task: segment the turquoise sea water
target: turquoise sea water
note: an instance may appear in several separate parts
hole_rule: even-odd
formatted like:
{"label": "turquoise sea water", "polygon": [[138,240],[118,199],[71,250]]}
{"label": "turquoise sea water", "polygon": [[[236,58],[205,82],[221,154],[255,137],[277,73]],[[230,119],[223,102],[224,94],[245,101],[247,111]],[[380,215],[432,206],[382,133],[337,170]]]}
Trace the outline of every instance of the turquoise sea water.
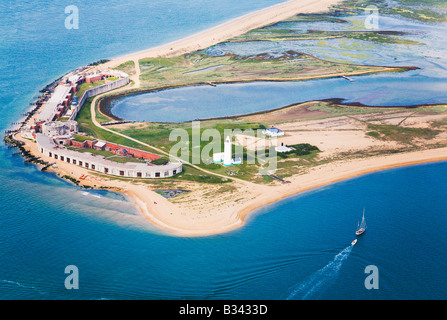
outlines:
{"label": "turquoise sea water", "polygon": [[[445,273],[447,258],[443,251],[446,243],[446,186],[447,162],[422,165],[374,173],[301,194],[261,209],[249,217],[246,226],[235,231],[216,236],[192,238],[172,236],[149,225],[121,195],[100,191],[80,190],[50,174],[40,172],[35,166],[26,164],[2,143],[0,149],[0,299],[437,299],[446,297],[447,289]],[[0,58],[4,63],[0,64],[0,127],[3,131],[24,112],[32,98],[47,83],[76,67],[98,59],[116,56],[180,38],[247,12],[280,2],[276,1],[194,1],[188,9],[179,1],[134,1],[124,3],[112,0],[104,9],[100,1],[72,2],[80,8],[80,30],[66,30],[63,26],[65,1],[56,1],[0,3],[0,12]],[[373,264],[380,270],[380,289],[369,291],[364,288],[365,266]],[[64,269],[67,265],[77,265],[80,273],[80,290],[66,290]],[[368,229],[354,248],[348,247],[365,206]]]}

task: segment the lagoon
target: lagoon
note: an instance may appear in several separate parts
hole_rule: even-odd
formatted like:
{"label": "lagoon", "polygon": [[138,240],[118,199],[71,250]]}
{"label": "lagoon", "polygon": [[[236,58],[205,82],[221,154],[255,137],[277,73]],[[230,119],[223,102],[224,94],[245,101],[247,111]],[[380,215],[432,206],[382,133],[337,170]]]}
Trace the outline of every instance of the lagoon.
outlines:
{"label": "lagoon", "polygon": [[221,117],[229,117],[271,110],[307,101],[330,99],[337,98],[342,99],[344,103],[359,103],[369,106],[414,106],[426,104],[447,103],[447,83],[446,79],[429,78],[420,74],[419,69],[398,74],[390,73],[365,76],[352,76],[353,82],[340,78],[291,82],[260,82],[228,84],[219,84],[215,87],[205,85],[179,88],[128,96],[116,99],[111,104],[111,112],[121,118],[131,120],[155,122],[180,122]]}

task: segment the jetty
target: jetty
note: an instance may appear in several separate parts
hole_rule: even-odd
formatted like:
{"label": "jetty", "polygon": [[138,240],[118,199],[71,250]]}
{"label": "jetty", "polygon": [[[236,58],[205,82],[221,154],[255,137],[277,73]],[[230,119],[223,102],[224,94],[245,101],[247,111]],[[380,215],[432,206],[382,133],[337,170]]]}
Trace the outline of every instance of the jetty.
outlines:
{"label": "jetty", "polygon": [[115,125],[119,124],[134,123],[138,121],[134,120],[123,120],[121,121],[117,120],[119,121],[114,121],[104,122],[100,124],[103,126]]}
{"label": "jetty", "polygon": [[344,75],[342,77],[347,80],[351,82],[355,82],[355,80]]}
{"label": "jetty", "polygon": [[288,183],[292,183],[291,182],[283,179],[271,174],[271,175],[268,176],[279,181],[284,184]]}
{"label": "jetty", "polygon": [[41,170],[41,171],[45,171],[50,167],[56,164],[56,162],[52,162],[54,163],[50,163],[44,166]]}

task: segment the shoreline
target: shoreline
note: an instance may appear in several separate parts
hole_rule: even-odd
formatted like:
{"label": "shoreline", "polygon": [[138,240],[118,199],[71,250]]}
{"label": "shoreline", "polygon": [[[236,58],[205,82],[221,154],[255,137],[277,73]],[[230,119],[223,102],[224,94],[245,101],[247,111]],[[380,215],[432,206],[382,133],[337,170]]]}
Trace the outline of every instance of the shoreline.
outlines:
{"label": "shoreline", "polygon": [[[241,211],[243,215],[244,219],[251,213],[256,213],[253,211],[260,209],[260,208],[303,193],[331,185],[336,183],[353,179],[378,172],[383,171],[402,168],[418,165],[430,164],[435,163],[443,162],[447,161],[447,148],[443,148],[443,150],[446,154],[442,156],[440,155],[438,156],[415,160],[410,160],[402,162],[390,163],[378,165],[377,167],[373,167],[366,169],[353,170],[353,172],[347,172],[346,175],[341,175],[338,177],[334,177],[328,178],[328,181],[321,182],[309,187],[303,187],[303,189],[295,193],[293,191],[289,194],[285,195],[278,199],[266,201],[266,202],[258,207],[252,208],[247,208]],[[414,153],[421,153],[419,151]]]}
{"label": "shoreline", "polygon": [[[254,184],[245,186],[253,197],[240,206],[220,208],[213,214],[198,220],[197,210],[192,210],[173,203],[156,192],[143,183],[106,179],[92,175],[89,169],[75,166],[59,160],[53,160],[57,167],[50,166],[47,171],[57,173],[61,178],[66,175],[71,177],[79,182],[78,186],[88,189],[99,189],[122,193],[132,201],[142,217],[158,228],[167,232],[170,236],[189,237],[197,237],[210,236],[230,232],[244,226],[246,219],[250,216],[254,217],[259,209],[290,197],[336,183],[380,171],[416,165],[447,161],[447,147],[408,152],[383,156],[374,156],[365,158],[337,161],[311,168],[308,173],[288,177],[291,183],[273,186],[259,185]],[[29,140],[23,139],[16,134],[14,138],[25,143],[26,149],[32,154],[38,154],[37,146]],[[243,184],[234,181],[239,190],[243,190]],[[49,161],[45,156],[40,155],[42,160]],[[87,175],[88,179],[78,178]]]}
{"label": "shoreline", "polygon": [[[195,230],[191,229],[187,230],[165,223],[162,217],[150,212],[145,206],[145,202],[134,193],[126,193],[136,206],[138,210],[148,221],[162,229],[170,232],[178,236],[190,237],[195,236],[209,236],[233,231],[239,227],[243,227],[248,216],[255,216],[259,210],[263,207],[309,191],[315,190],[336,183],[352,179],[377,172],[406,167],[447,161],[447,148],[440,148],[392,155],[350,160],[351,161],[335,162],[313,168],[314,172],[309,173],[299,176],[290,176],[291,184],[271,187],[266,187],[263,196],[249,203],[237,211],[237,219],[229,220],[227,224],[213,227],[207,229]],[[332,175],[325,176],[322,180],[317,178],[323,176],[316,171],[331,172]],[[402,159],[410,155],[414,155],[413,159]],[[300,182],[304,184],[297,186]],[[290,188],[294,184],[296,186]]]}
{"label": "shoreline", "polygon": [[[142,216],[154,225],[175,235],[184,236],[208,236],[231,231],[243,225],[249,214],[255,214],[259,208],[298,194],[366,174],[394,168],[447,160],[447,147],[413,152],[337,161],[311,168],[310,172],[290,177],[291,184],[271,186],[237,182],[233,184],[242,194],[246,190],[244,201],[236,204],[220,199],[215,206],[209,205],[205,208],[206,214],[200,214],[198,206],[188,208],[191,204],[177,205],[151,190],[149,186],[139,182],[121,181],[96,176],[89,170],[56,160],[57,168],[50,167],[48,171],[55,171],[62,176],[66,175],[81,181],[80,185],[98,189],[104,187],[111,191],[123,193],[131,199]],[[132,94],[141,89],[139,79],[140,72],[138,60],[146,57],[178,55],[197,50],[197,46],[207,47],[223,41],[222,37],[236,36],[237,32],[244,33],[251,29],[271,24],[300,13],[316,12],[323,11],[341,0],[309,1],[293,0],[253,12],[192,36],[154,48],[123,56],[109,61],[102,65],[111,68],[132,59],[135,63],[135,84],[129,88],[127,87],[114,90],[106,94],[133,89]],[[47,161],[38,151],[35,143],[19,137],[17,138],[27,145],[31,153]],[[92,108],[96,108],[96,101],[105,95],[97,95],[92,102]],[[94,121],[95,112],[91,112]],[[99,124],[95,124],[100,128],[104,128]],[[81,178],[88,175],[89,179]],[[201,183],[200,188],[205,188]],[[268,19],[263,15],[268,15]]]}
{"label": "shoreline", "polygon": [[107,67],[115,67],[130,60],[137,60],[149,57],[170,57],[203,49],[254,29],[277,23],[300,13],[317,13],[325,11],[343,0],[288,0],[288,1],[267,7],[224,22],[205,30],[174,41],[151,48],[113,58],[103,65]]}

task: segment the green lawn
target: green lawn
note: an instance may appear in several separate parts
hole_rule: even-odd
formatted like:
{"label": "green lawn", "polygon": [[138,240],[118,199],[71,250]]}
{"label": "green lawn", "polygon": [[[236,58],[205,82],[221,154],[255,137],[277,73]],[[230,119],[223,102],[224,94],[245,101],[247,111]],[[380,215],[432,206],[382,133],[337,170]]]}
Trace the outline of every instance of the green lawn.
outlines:
{"label": "green lawn", "polygon": [[93,141],[97,139],[91,137],[75,134],[73,136],[73,140],[78,141],[76,142],[81,142],[88,141],[86,140]]}
{"label": "green lawn", "polygon": [[78,91],[77,90],[76,95],[79,99],[83,96],[84,92],[95,87],[105,84],[105,81],[103,80],[100,81],[92,83],[84,83],[80,85]]}
{"label": "green lawn", "polygon": [[77,148],[69,146],[67,146],[68,149],[84,153],[90,153],[93,155],[97,155],[102,156],[108,160],[120,163],[134,162],[137,163],[147,163],[142,159],[141,159],[130,157],[116,155],[113,153],[109,151],[92,149],[88,148]]}
{"label": "green lawn", "polygon": [[[200,141],[200,148],[193,148],[191,123],[171,124],[153,124],[137,125],[129,129],[123,130],[114,129],[124,134],[167,151],[168,152],[179,141],[169,141],[169,136],[173,128],[181,128],[185,130],[190,138],[188,148],[190,157],[188,162],[192,162],[194,150],[203,150],[212,141]],[[212,154],[202,155],[198,166],[208,171],[225,176],[231,179],[232,177],[258,183],[264,183],[270,180],[258,175],[259,171],[262,167],[257,158],[254,164],[253,163],[247,164],[249,153],[246,148],[242,148],[243,163],[240,165],[235,165],[228,167],[218,164],[212,163]],[[255,132],[259,129],[265,129],[264,123],[247,123],[242,120],[230,119],[213,120],[201,121],[201,134],[202,138],[206,129],[216,129],[220,136],[221,151],[223,151],[224,141],[224,129],[238,129],[242,130],[251,129]],[[319,151],[316,147],[306,144],[296,145],[296,150],[288,154],[278,154],[276,159],[289,158],[296,163],[301,158],[314,158]],[[236,158],[236,147],[233,150],[233,158]],[[299,166],[304,166],[307,164],[303,162]],[[208,157],[207,162],[203,157]],[[268,156],[268,150],[265,155]],[[175,155],[180,157],[180,154]]]}

